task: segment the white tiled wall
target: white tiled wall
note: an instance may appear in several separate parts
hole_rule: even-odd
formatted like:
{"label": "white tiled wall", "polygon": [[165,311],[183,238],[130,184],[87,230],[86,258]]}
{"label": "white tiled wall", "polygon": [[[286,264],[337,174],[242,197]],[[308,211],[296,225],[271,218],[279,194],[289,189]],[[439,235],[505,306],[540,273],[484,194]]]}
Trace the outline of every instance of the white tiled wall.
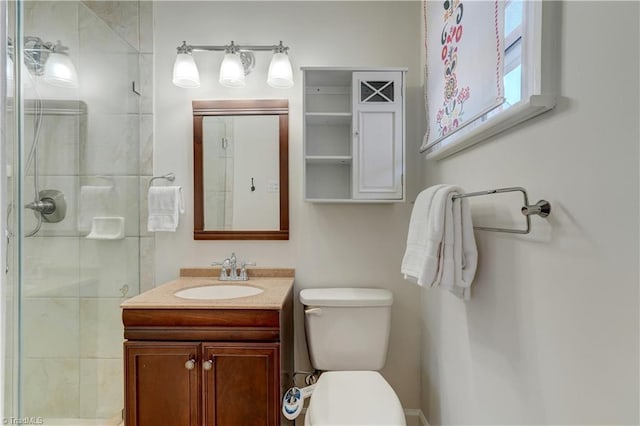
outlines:
{"label": "white tiled wall", "polygon": [[128,237],[118,240],[104,240],[80,239],[80,297],[106,298],[119,297],[129,297],[138,294],[139,268],[138,256],[139,250],[139,237]]}
{"label": "white tiled wall", "polygon": [[82,171],[87,175],[138,175],[138,161],[139,149],[138,144],[131,144],[130,141],[139,139],[139,119],[138,115],[124,113],[112,114],[103,114],[95,112],[88,112],[87,140],[91,142],[86,144],[81,164]]}
{"label": "white tiled wall", "polygon": [[43,417],[51,418],[64,417],[77,417],[79,405],[80,383],[79,371],[80,359],[76,356],[72,358],[27,358],[24,362],[24,387],[28,392],[23,399],[25,413],[43,413]]}
{"label": "white tiled wall", "polygon": [[86,7],[102,20],[116,33],[133,48],[138,50],[139,46],[139,36],[138,32],[139,26],[138,22],[139,14],[138,2],[126,1],[98,1],[88,0],[83,2]]}
{"label": "white tiled wall", "polygon": [[79,351],[79,304],[77,298],[25,298],[23,304],[25,314],[23,324],[24,336],[24,356],[31,358],[77,358]]}
{"label": "white tiled wall", "polygon": [[109,358],[120,359],[122,352],[122,345],[113,343],[121,343],[123,339],[123,330],[119,306],[124,299],[118,298],[102,298],[98,299],[86,298],[81,298],[79,304],[79,317],[80,321],[79,332],[79,345],[81,358]]}
{"label": "white tiled wall", "polygon": [[80,376],[79,385],[80,391],[79,410],[81,418],[110,418],[122,409],[122,381],[114,379],[123,377],[123,363],[121,358],[101,358],[97,359],[80,359]]}

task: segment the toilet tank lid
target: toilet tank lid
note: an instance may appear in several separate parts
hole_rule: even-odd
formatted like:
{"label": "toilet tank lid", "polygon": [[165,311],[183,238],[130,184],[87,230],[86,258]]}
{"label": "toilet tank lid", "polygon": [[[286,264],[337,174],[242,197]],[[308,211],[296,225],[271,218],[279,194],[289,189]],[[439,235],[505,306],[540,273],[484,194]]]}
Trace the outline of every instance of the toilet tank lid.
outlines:
{"label": "toilet tank lid", "polygon": [[311,306],[338,307],[365,307],[390,306],[394,300],[391,291],[385,289],[367,288],[316,288],[314,289],[303,289],[300,293],[300,300],[304,305]]}

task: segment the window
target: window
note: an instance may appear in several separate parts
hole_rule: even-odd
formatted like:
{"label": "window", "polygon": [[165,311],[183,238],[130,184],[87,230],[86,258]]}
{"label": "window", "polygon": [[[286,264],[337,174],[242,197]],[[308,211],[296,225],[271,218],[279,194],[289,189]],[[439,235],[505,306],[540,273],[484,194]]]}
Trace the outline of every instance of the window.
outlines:
{"label": "window", "polygon": [[[428,158],[443,158],[488,138],[517,124],[551,109],[555,106],[554,83],[551,73],[554,64],[550,63],[553,53],[549,47],[545,48],[542,43],[543,21],[544,16],[544,35],[553,41],[558,25],[555,17],[559,16],[556,10],[558,2],[548,2],[540,0],[505,0],[504,5],[504,60],[503,77],[505,102],[500,106],[485,114],[458,131],[434,145],[427,147],[424,143],[420,151],[426,153]],[[545,65],[543,74],[543,61]]]}
{"label": "window", "polygon": [[504,90],[507,106],[513,105],[520,101],[522,96],[522,31],[523,9],[522,0],[509,0],[505,5],[504,45],[505,49],[504,74]]}

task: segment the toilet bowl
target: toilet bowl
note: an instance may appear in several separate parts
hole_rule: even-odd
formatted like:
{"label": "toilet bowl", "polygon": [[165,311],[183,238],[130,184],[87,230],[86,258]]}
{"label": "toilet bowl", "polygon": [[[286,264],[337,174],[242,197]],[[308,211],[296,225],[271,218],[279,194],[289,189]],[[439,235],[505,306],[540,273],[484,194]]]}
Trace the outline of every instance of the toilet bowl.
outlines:
{"label": "toilet bowl", "polygon": [[390,291],[382,289],[358,288],[328,288],[324,289],[303,289],[300,294],[300,299],[305,308],[305,325],[308,349],[313,367],[322,371],[311,396],[304,422],[305,426],[402,426],[406,424],[401,404],[394,390],[378,371],[385,365],[390,329],[390,312],[393,299]]}
{"label": "toilet bowl", "polygon": [[405,417],[400,401],[392,388],[378,372],[372,371],[342,371],[338,372],[325,372],[319,378],[307,409],[304,426],[342,426],[405,425]]}

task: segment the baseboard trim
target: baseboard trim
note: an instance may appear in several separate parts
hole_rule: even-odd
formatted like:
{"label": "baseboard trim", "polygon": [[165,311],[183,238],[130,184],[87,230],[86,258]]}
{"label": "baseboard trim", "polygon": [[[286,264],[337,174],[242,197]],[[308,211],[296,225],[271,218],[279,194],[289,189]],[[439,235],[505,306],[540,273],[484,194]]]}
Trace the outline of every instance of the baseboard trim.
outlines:
{"label": "baseboard trim", "polygon": [[430,426],[423,412],[419,409],[405,409],[404,411],[405,417],[409,417],[413,418],[417,417],[421,425],[422,426]]}
{"label": "baseboard trim", "polygon": [[420,420],[423,426],[430,426],[423,412],[420,409],[419,418],[420,416]]}

